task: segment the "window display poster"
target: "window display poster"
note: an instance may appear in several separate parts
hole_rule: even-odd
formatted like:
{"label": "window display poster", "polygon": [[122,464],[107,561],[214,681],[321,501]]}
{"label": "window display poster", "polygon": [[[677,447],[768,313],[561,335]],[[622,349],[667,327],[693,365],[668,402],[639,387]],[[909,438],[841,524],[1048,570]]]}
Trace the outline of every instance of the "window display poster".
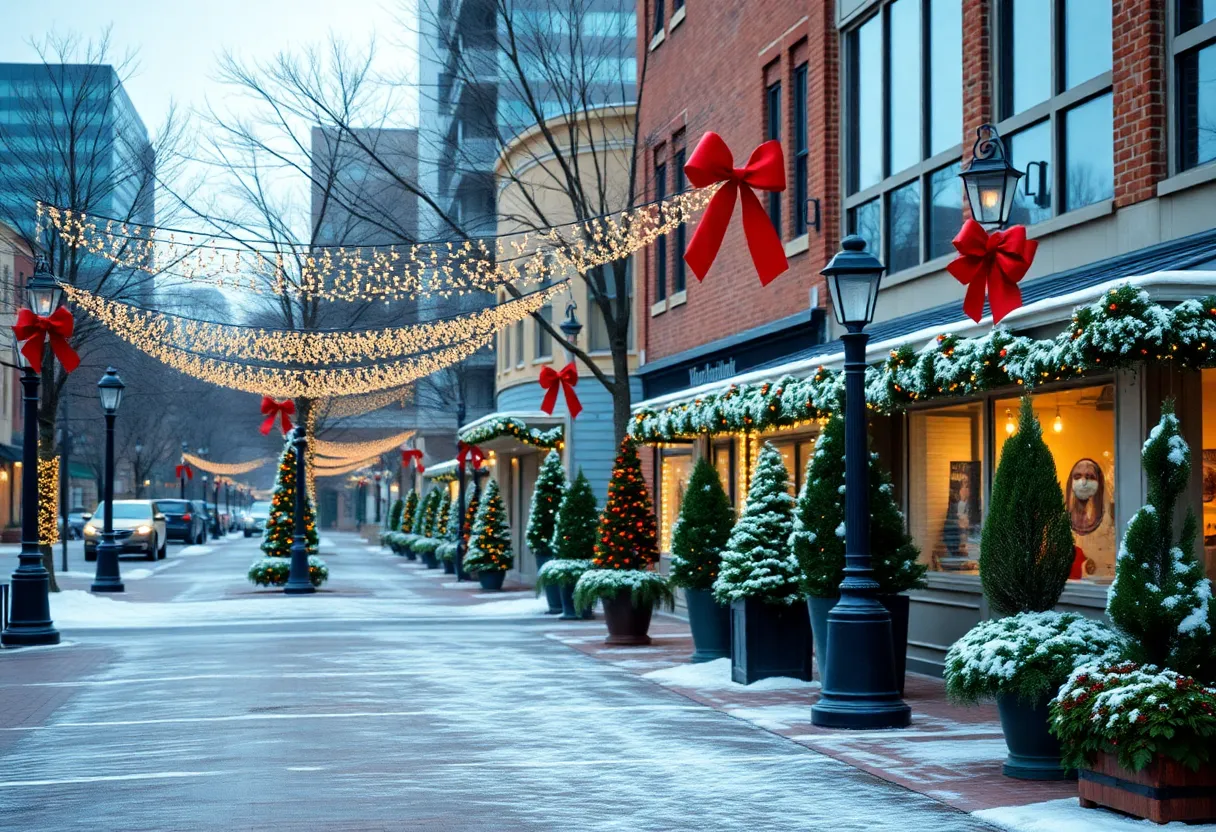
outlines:
{"label": "window display poster", "polygon": [[950,461],[949,466],[949,496],[945,520],[940,541],[934,552],[935,568],[942,571],[965,571],[972,572],[977,570],[982,523],[980,503],[980,461]]}

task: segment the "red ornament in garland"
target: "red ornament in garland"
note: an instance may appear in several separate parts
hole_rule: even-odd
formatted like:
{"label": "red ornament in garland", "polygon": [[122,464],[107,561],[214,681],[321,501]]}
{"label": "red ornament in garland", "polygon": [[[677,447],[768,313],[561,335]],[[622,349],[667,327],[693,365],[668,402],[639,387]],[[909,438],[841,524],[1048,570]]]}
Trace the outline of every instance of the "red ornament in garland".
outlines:
{"label": "red ornament in garland", "polygon": [[559,371],[555,371],[549,366],[545,366],[541,371],[539,377],[539,385],[546,390],[541,406],[541,411],[551,416],[555,407],[559,390],[564,393],[567,408],[572,419],[577,417],[583,408],[574,389],[579,379],[576,365],[572,361]]}
{"label": "red ornament in garland", "polygon": [[958,257],[947,266],[947,270],[961,283],[968,287],[963,304],[964,312],[977,323],[981,321],[986,293],[995,325],[1000,322],[1005,316],[1022,305],[1022,297],[1018,284],[1030,268],[1037,250],[1037,241],[1027,239],[1025,227],[1020,225],[989,235],[975,219],[968,219],[952,242],[959,253]]}

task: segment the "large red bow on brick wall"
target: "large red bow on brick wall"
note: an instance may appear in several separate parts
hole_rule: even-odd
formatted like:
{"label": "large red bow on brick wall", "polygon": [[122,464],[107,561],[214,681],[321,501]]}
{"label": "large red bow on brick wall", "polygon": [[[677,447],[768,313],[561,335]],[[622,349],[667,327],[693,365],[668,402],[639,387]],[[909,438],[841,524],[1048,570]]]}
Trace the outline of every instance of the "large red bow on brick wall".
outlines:
{"label": "large red bow on brick wall", "polygon": [[737,194],[742,202],[743,229],[750,253],[762,285],[766,285],[789,267],[779,235],[755,193],[755,189],[770,192],[783,192],[786,186],[786,173],[782,148],[778,141],[770,140],[755,148],[744,168],[734,168],[731,152],[722,138],[713,132],[706,132],[684,166],[686,178],[694,187],[707,187],[719,182],[723,184],[710,200],[687,247],[684,259],[699,280],[704,279],[719,250],[734,210]]}
{"label": "large red bow on brick wall", "polygon": [[457,460],[462,471],[465,469],[466,462],[470,462],[474,470],[480,469],[484,456],[480,448],[475,445],[459,442]]}
{"label": "large red bow on brick wall", "polygon": [[266,416],[260,428],[260,433],[267,436],[273,427],[276,418],[280,419],[281,429],[284,436],[293,428],[292,423],[289,417],[295,414],[296,410],[293,399],[286,399],[280,402],[268,396],[264,396],[261,405],[261,413]]}
{"label": "large red bow on brick wall", "polygon": [[29,362],[31,368],[37,373],[41,372],[45,344],[48,338],[53,353],[68,374],[79,366],[80,358],[67,342],[74,332],[74,319],[70,311],[60,306],[49,317],[43,317],[26,308],[20,310],[12,329],[18,342],[24,342],[20,350]]}
{"label": "large red bow on brick wall", "polygon": [[413,459],[418,473],[422,473],[426,470],[423,464],[423,452],[419,449],[410,449],[402,451],[401,457],[403,466],[407,468]]}
{"label": "large red bow on brick wall", "polygon": [[546,391],[540,408],[545,413],[551,415],[556,404],[559,389],[564,392],[567,408],[572,419],[577,417],[583,408],[574,389],[579,379],[577,369],[574,362],[570,362],[558,372],[551,367],[546,365],[541,371],[539,377],[539,383]]}
{"label": "large red bow on brick wall", "polygon": [[1030,268],[1037,249],[1038,242],[1027,239],[1025,227],[1020,225],[989,235],[975,219],[968,219],[954,239],[953,244],[960,254],[946,269],[967,288],[963,306],[964,312],[978,323],[982,318],[986,292],[994,323],[999,323],[1008,313],[1022,306],[1022,298],[1018,283]]}

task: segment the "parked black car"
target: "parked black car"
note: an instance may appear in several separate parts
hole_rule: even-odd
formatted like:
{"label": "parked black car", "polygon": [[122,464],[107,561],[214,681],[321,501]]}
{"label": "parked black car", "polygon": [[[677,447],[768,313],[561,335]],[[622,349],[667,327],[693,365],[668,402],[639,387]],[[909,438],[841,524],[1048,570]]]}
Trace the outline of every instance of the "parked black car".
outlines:
{"label": "parked black car", "polygon": [[168,539],[180,541],[190,544],[196,544],[204,542],[206,538],[206,514],[200,508],[198,501],[175,499],[162,499],[157,501],[160,511],[165,515]]}

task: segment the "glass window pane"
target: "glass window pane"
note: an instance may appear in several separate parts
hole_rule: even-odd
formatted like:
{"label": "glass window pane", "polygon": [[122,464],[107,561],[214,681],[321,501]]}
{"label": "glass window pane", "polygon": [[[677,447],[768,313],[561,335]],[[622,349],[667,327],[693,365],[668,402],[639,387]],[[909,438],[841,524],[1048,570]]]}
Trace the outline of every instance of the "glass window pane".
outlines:
{"label": "glass window pane", "polygon": [[1203,49],[1189,52],[1179,60],[1179,130],[1180,168],[1187,169],[1216,159],[1216,44]]}
{"label": "glass window pane", "polygon": [[1065,51],[1065,88],[1070,88],[1111,69],[1112,58],[1111,27],[1112,6],[1110,0],[1066,0],[1064,8]]}
{"label": "glass window pane", "polygon": [[866,241],[868,250],[872,252],[878,252],[881,239],[880,232],[880,210],[879,199],[875,198],[852,210],[851,233],[859,235]]}
{"label": "glass window pane", "polygon": [[[656,300],[664,300],[667,296],[667,255],[666,236],[659,236],[656,241],[655,254],[655,294]],[[656,198],[661,199],[667,195],[666,186],[666,164],[656,165],[655,174],[655,180]]]}
{"label": "glass window pane", "polygon": [[[1212,562],[1212,557],[1216,555],[1216,370],[1206,369],[1201,372],[1202,380],[1202,408],[1203,415],[1202,438],[1202,530],[1205,558],[1208,563]],[[1199,464],[1192,451],[1192,465]]]}
{"label": "glass window pane", "polygon": [[[1030,225],[1051,218],[1051,185],[1052,179],[1050,167],[1051,151],[1050,123],[1044,121],[1007,138],[1006,143],[1014,167],[1025,172],[1030,164],[1035,163],[1020,184],[1010,216],[1010,224]],[[1032,195],[1027,195],[1028,187]]]}
{"label": "glass window pane", "polygon": [[[766,100],[766,139],[779,141],[781,137],[781,85],[778,81],[767,89]],[[777,230],[779,236],[784,236],[781,220],[781,206],[782,194],[771,191],[768,196],[768,211],[771,222]]]}
{"label": "glass window pane", "polygon": [[[1032,399],[1036,416],[1041,424],[1043,437],[1054,459],[1057,474],[1070,516],[1074,542],[1081,551],[1074,568],[1073,576],[1107,584],[1113,578],[1116,548],[1116,531],[1114,521],[1114,398],[1112,385],[1036,394]],[[996,400],[995,461],[997,465],[1005,439],[1017,431],[1019,399]]]}
{"label": "glass window pane", "polygon": [[890,193],[889,200],[888,234],[889,248],[887,259],[888,274],[920,264],[919,240],[920,220],[920,181],[914,181]]}
{"label": "glass window pane", "polygon": [[1050,23],[1052,11],[1052,0],[1010,0],[1007,4],[1008,50],[1009,60],[1003,71],[1012,93],[1012,109],[1007,115],[1019,113],[1049,98],[1051,94],[1051,62],[1049,56]]}
{"label": "glass window pane", "polygon": [[1107,94],[1072,109],[1065,114],[1065,197],[1063,211],[1073,210],[1113,196],[1113,123],[1112,96]]}
{"label": "glass window pane", "polygon": [[679,455],[664,451],[661,463],[660,504],[660,544],[662,552],[670,552],[672,531],[675,522],[678,518],[692,466],[692,457],[687,452]]}
{"label": "glass window pane", "polygon": [[1179,0],[1179,10],[1178,33],[1184,32],[1201,24],[1216,19],[1216,0]]}
{"label": "glass window pane", "polygon": [[932,173],[930,178],[931,194],[929,221],[929,251],[928,255],[930,259],[955,252],[952,241],[962,224],[963,185],[959,176],[961,164],[956,163]]}
{"label": "glass window pane", "polygon": [[856,80],[855,119],[852,132],[856,158],[855,162],[857,182],[854,191],[874,185],[883,178],[883,111],[881,14],[859,27],[855,37],[855,57],[854,76]]}
{"label": "glass window pane", "polygon": [[[536,358],[547,358],[552,356],[552,339],[549,333],[538,323],[534,323],[534,327],[536,334]],[[547,322],[551,324],[553,319],[553,307],[549,304],[540,309],[538,314]]]}
{"label": "glass window pane", "polygon": [[977,573],[984,504],[982,448],[983,404],[976,402],[926,411],[913,411],[908,414],[909,438],[909,531],[933,571]]}
{"label": "glass window pane", "polygon": [[930,39],[930,81],[931,87],[930,156],[960,144],[962,138],[962,25],[960,0],[931,0],[929,11]]}
{"label": "glass window pane", "polygon": [[921,142],[921,23],[919,0],[899,0],[889,6],[890,69],[889,144],[889,172],[894,174],[920,161],[923,157]]}
{"label": "glass window pane", "polygon": [[713,447],[713,464],[732,505],[734,504],[735,482],[731,475],[734,453],[734,440],[728,440],[724,443],[715,443]]}
{"label": "glass window pane", "polygon": [[[686,278],[684,257],[686,246],[686,237],[687,229],[686,224],[682,223],[675,229],[673,236],[675,248],[673,262],[673,292],[678,293],[686,290]],[[676,152],[674,159],[675,168],[674,173],[674,192],[678,193],[684,191],[686,187],[684,169],[686,150],[682,148]]]}

